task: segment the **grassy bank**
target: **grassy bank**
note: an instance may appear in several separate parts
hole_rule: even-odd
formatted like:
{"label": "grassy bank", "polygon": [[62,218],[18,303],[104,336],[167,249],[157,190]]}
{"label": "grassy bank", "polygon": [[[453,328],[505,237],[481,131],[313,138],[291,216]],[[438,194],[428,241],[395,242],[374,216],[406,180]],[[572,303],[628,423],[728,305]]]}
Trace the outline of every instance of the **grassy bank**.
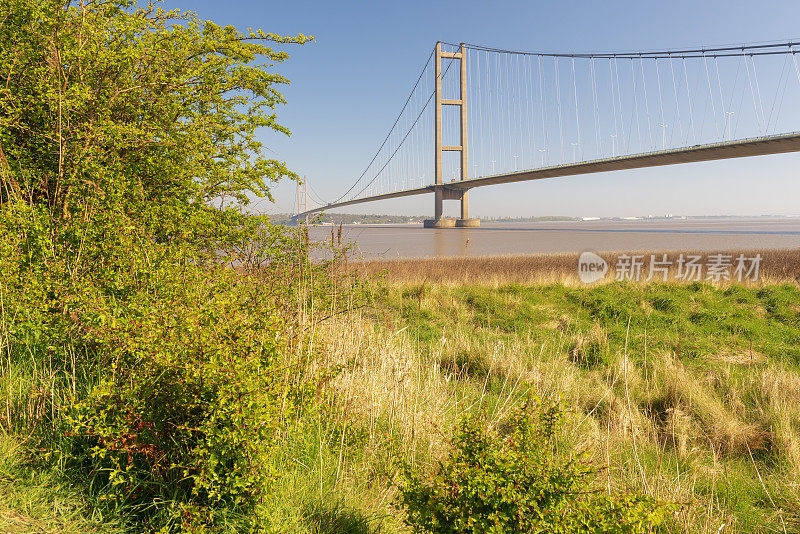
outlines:
{"label": "grassy bank", "polygon": [[564,455],[585,450],[600,473],[593,487],[603,493],[638,492],[678,505],[664,527],[667,532],[792,532],[800,529],[800,288],[790,283],[745,287],[740,285],[610,284],[588,289],[561,284],[393,284],[388,284],[374,307],[318,324],[313,332],[322,349],[318,365],[341,369],[324,388],[327,417],[316,421],[300,447],[287,448],[287,476],[284,512],[294,528],[315,532],[403,532],[403,512],[395,507],[397,471],[390,458],[399,454],[433,473],[452,439],[452,428],[465,412],[484,412],[499,426],[515,404],[531,392],[545,399],[561,399],[573,414],[566,429]]}
{"label": "grassy bank", "polygon": [[387,310],[373,317],[386,330],[402,331],[418,344],[417,351],[428,354],[428,364],[451,379],[450,388],[462,391],[478,389],[489,396],[504,397],[510,384],[529,389],[544,397],[562,397],[575,411],[574,432],[599,465],[607,465],[606,488],[638,489],[656,497],[686,504],[672,526],[678,531],[792,531],[800,528],[800,502],[797,491],[800,471],[800,291],[795,283],[760,287],[615,283],[588,289],[555,284],[488,287],[477,285],[394,285],[386,295]]}
{"label": "grassy bank", "polygon": [[680,505],[665,527],[670,532],[792,532],[800,529],[800,289],[793,282],[747,287],[740,285],[615,283],[582,289],[563,284],[424,284],[391,283],[376,308],[325,326],[319,333],[329,359],[343,371],[330,385],[338,425],[359,425],[364,440],[333,456],[329,474],[340,482],[335,493],[388,530],[397,528],[398,512],[390,506],[392,490],[387,484],[368,485],[380,473],[390,480],[382,454],[396,446],[432,472],[457,418],[467,410],[484,410],[499,423],[515,401],[530,391],[546,399],[560,398],[574,411],[568,431],[571,450],[586,450],[602,472],[595,489],[606,492],[637,491]]}
{"label": "grassy bank", "polygon": [[[561,439],[563,456],[585,451],[598,471],[591,488],[601,494],[637,492],[677,505],[664,526],[667,532],[792,532],[800,529],[800,288],[794,283],[743,285],[613,283],[587,288],[568,283],[394,283],[371,283],[376,299],[367,308],[342,303],[305,311],[302,326],[309,334],[286,358],[304,363],[306,375],[319,377],[314,395],[319,408],[302,415],[280,433],[274,464],[274,491],[259,507],[274,532],[407,532],[404,511],[397,506],[398,459],[405,459],[425,472],[433,472],[447,453],[456,423],[466,413],[485,413],[490,422],[500,428],[515,405],[532,393],[544,399],[561,399],[571,414]],[[130,530],[124,517],[111,514],[78,484],[73,485],[57,465],[38,461],[36,448],[21,446],[26,436],[4,435],[0,471],[0,526],[14,532],[96,531],[115,532]],[[53,377],[47,370],[3,364],[3,391],[9,391],[4,409],[37,416],[36,410],[51,405],[41,401],[58,388],[48,387]],[[92,377],[77,380],[86,387]]]}

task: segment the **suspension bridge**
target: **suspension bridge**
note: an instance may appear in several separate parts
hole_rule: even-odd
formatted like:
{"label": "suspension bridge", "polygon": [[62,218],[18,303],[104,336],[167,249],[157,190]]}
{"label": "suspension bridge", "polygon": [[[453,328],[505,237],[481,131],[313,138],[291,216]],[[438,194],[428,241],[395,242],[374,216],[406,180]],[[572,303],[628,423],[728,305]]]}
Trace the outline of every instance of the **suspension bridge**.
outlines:
{"label": "suspension bridge", "polygon": [[[431,52],[397,118],[366,168],[340,197],[327,203],[312,190],[313,208],[308,205],[308,182],[302,183],[297,218],[350,205],[422,194],[434,194],[434,217],[425,221],[426,228],[477,227],[480,222],[469,215],[469,191],[474,188],[529,180],[800,151],[800,40],[708,48],[606,53],[546,53],[497,49],[477,45],[439,42]],[[460,218],[444,217],[443,201],[460,200]]]}

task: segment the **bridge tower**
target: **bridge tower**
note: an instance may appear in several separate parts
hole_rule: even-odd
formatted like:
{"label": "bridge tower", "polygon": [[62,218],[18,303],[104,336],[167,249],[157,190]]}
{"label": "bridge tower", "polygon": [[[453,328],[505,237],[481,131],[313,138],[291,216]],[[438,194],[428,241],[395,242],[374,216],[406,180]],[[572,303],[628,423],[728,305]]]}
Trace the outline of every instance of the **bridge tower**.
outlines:
{"label": "bridge tower", "polygon": [[[469,203],[468,190],[450,187],[443,183],[443,152],[448,151],[460,152],[460,180],[466,180],[468,176],[467,125],[467,109],[466,105],[467,93],[466,70],[467,72],[466,46],[462,43],[458,52],[442,52],[442,42],[437,42],[435,52],[435,218],[424,220],[424,228],[479,227],[479,219],[469,217]],[[460,60],[460,99],[442,99],[442,59]],[[445,105],[460,107],[460,146],[442,146],[443,130],[442,112]],[[455,220],[443,218],[443,200],[461,200],[461,217]]]}
{"label": "bridge tower", "polygon": [[[297,204],[298,202],[297,211],[298,215],[305,213],[308,209],[308,192],[307,179],[304,175],[302,178],[297,181]],[[304,219],[305,224],[308,224],[308,215],[306,215]]]}

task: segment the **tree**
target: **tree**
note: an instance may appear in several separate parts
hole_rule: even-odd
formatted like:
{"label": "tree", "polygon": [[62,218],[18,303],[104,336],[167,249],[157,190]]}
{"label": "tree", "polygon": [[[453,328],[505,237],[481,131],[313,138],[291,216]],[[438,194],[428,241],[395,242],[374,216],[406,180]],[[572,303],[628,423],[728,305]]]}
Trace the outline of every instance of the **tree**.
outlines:
{"label": "tree", "polygon": [[[97,499],[98,506],[110,506],[129,514],[144,527],[197,532],[237,516],[250,526],[261,521],[255,510],[268,493],[273,450],[280,427],[303,407],[308,380],[283,360],[303,332],[297,323],[296,259],[308,260],[301,245],[242,211],[251,194],[269,197],[270,184],[282,177],[297,178],[283,163],[263,156],[259,129],[290,135],[276,118],[276,109],[286,101],[278,89],[289,81],[272,70],[289,56],[273,46],[306,43],[309,36],[288,37],[203,23],[195,14],[168,11],[151,2],[141,7],[131,0],[3,0],[0,11],[0,297],[4,349],[10,361],[33,361],[33,369],[50,369],[48,408],[33,419],[15,415],[9,425],[39,452],[46,451]],[[279,260],[247,277],[212,262],[226,246],[260,239],[269,243],[256,252]]]}
{"label": "tree", "polygon": [[274,45],[303,44],[312,38],[302,35],[284,37],[259,30],[240,31],[200,20],[195,14],[167,10],[152,2],[140,7],[132,0],[8,0],[0,13],[0,157],[0,204],[23,203],[43,218],[55,243],[87,243],[85,225],[134,226],[150,238],[203,243],[221,237],[217,227],[237,212],[217,209],[228,200],[239,206],[248,204],[248,194],[270,197],[269,184],[283,177],[297,178],[282,162],[264,157],[257,132],[262,128],[290,136],[290,131],[278,122],[275,111],[285,100],[278,88],[289,81],[271,69],[289,57]]}

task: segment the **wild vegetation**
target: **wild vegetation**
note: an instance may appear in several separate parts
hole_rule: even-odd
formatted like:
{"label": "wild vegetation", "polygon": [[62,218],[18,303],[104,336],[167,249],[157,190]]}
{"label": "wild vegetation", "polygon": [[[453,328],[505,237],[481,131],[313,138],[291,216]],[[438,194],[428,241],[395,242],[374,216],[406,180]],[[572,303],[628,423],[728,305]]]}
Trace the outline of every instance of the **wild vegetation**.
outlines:
{"label": "wild vegetation", "polygon": [[0,278],[0,529],[15,532],[338,532],[558,530],[685,531],[797,530],[798,524],[798,288],[793,284],[739,287],[614,284],[581,290],[561,284],[444,285],[388,283],[352,276],[338,264],[339,250],[329,262],[310,262],[308,234],[277,227],[244,211],[252,194],[268,196],[271,180],[296,177],[283,163],[263,157],[257,131],[288,134],[275,115],[285,80],[272,67],[289,56],[273,47],[308,42],[308,38],[223,28],[189,14],[121,0],[70,2],[10,0],[0,19]]}
{"label": "wild vegetation", "polygon": [[[421,502],[424,495],[447,487],[458,473],[462,482],[482,481],[484,462],[467,471],[461,443],[465,413],[487,423],[481,431],[469,426],[472,451],[479,443],[503,443],[497,436],[508,436],[513,411],[531,396],[563,406],[563,424],[552,443],[560,459],[583,456],[596,471],[587,481],[599,495],[637,494],[669,505],[660,528],[667,532],[794,532],[800,525],[800,502],[797,498],[800,395],[798,356],[800,328],[800,288],[794,282],[748,287],[738,284],[607,284],[587,289],[555,284],[506,285],[390,283],[377,295],[375,304],[319,324],[314,330],[317,343],[325,344],[318,363],[341,369],[325,386],[324,412],[331,418],[319,422],[315,441],[293,451],[287,502],[297,498],[296,487],[316,503],[329,499],[348,521],[340,523],[329,517],[310,531],[357,531],[402,531],[402,516],[395,503],[403,482],[403,464],[398,471],[390,457],[397,450],[414,467],[411,479],[420,489],[405,502]],[[503,456],[512,467],[514,455],[501,449],[486,454]],[[444,503],[438,508],[454,519],[459,511]],[[501,469],[491,483],[504,481]],[[305,507],[319,513],[317,503]],[[301,531],[304,523],[290,523]]]}
{"label": "wild vegetation", "polygon": [[[302,363],[285,359],[303,336],[297,304],[316,296],[299,282],[326,267],[307,263],[304,243],[243,212],[250,195],[268,196],[270,181],[294,176],[282,162],[264,158],[255,132],[261,127],[288,134],[273,112],[284,100],[277,88],[288,81],[269,69],[289,56],[271,47],[309,41],[303,35],[287,38],[258,31],[244,33],[152,4],[140,6],[126,0],[71,2],[17,0],[3,4],[0,22],[0,165],[0,344],[2,348],[4,515],[12,530],[71,521],[37,500],[43,498],[81,512],[63,529],[84,531],[91,523],[146,530],[195,531],[231,524],[257,526],[264,521],[259,511],[274,475],[270,467],[283,426],[311,403],[307,398],[313,387]],[[229,267],[234,262],[261,267],[242,276]],[[60,483],[45,491],[43,480]]]}
{"label": "wild vegetation", "polygon": [[[350,271],[365,276],[383,275],[392,283],[415,284],[476,284],[493,286],[511,284],[556,283],[583,286],[578,277],[578,254],[557,254],[518,255],[475,257],[420,258],[387,260],[375,260],[352,263],[347,266]],[[800,283],[800,249],[778,250],[724,250],[718,252],[735,258],[742,254],[747,258],[762,257],[758,279],[762,283],[778,284],[786,282]],[[694,251],[629,251],[625,252],[600,252],[599,256],[608,263],[610,271],[605,278],[614,279],[614,267],[622,254],[642,256],[647,263],[653,254],[657,259],[666,254],[674,263],[680,253],[686,256],[697,255],[705,261],[712,252]],[[673,263],[668,272],[668,280],[675,280],[677,265]],[[648,274],[645,268],[642,279],[646,279]]]}
{"label": "wild vegetation", "polygon": [[599,465],[608,465],[606,487],[634,488],[665,501],[684,503],[673,525],[676,529],[695,531],[791,531],[798,528],[800,513],[797,500],[800,399],[800,290],[796,284],[766,285],[760,287],[614,283],[586,289],[549,284],[499,286],[418,284],[393,286],[385,297],[392,311],[375,318],[409,334],[457,384],[498,393],[511,384],[522,384],[544,398],[560,399],[576,411],[572,429]]}

